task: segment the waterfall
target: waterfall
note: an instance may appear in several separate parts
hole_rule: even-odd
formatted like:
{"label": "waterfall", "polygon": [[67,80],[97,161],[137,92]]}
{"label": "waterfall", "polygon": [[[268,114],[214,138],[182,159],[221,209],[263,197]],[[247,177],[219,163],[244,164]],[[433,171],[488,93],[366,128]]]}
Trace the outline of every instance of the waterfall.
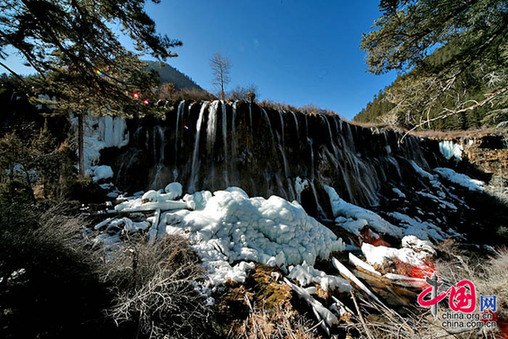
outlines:
{"label": "waterfall", "polygon": [[179,142],[178,138],[178,134],[180,127],[180,121],[182,118],[185,107],[185,101],[181,101],[178,106],[176,122],[175,127],[175,139],[174,160],[174,167],[173,174],[175,181],[178,177],[178,146]]}
{"label": "waterfall", "polygon": [[274,140],[273,129],[268,115],[265,109],[263,108],[261,108],[263,115],[268,124],[269,130],[271,135],[271,139]]}
{"label": "waterfall", "polygon": [[237,106],[237,102],[236,100],[233,104],[232,109],[232,114],[231,135],[231,152],[230,171],[232,177],[234,174],[234,163],[236,156],[236,118]]}
{"label": "waterfall", "polygon": [[295,122],[296,134],[298,137],[299,135],[299,125],[297,117],[295,112],[291,111],[291,113],[293,117]]}
{"label": "waterfall", "polygon": [[198,182],[199,166],[198,158],[199,152],[199,147],[200,133],[203,119],[204,111],[208,104],[206,100],[202,105],[200,111],[196,126],[196,130],[194,146],[192,161],[190,181],[188,192],[195,192],[195,187],[197,180]]}
{"label": "waterfall", "polygon": [[207,149],[209,154],[212,153],[213,147],[215,142],[217,126],[217,112],[219,101],[217,100],[212,103],[212,104],[209,109],[208,121],[207,126],[206,133],[207,131]]}
{"label": "waterfall", "polygon": [[224,149],[224,181],[226,186],[229,186],[228,173],[228,163],[227,142],[227,112],[225,103],[221,100],[222,112],[222,130]]}
{"label": "waterfall", "polygon": [[[406,163],[398,158],[407,158],[427,169],[425,159],[436,159],[426,155],[434,148],[421,148],[423,141],[411,136],[404,145],[395,145],[396,132],[385,133],[352,126],[335,116],[311,115],[288,111],[266,109],[251,103],[216,101],[203,103],[191,110],[191,104],[183,101],[170,108],[176,114],[166,114],[166,119],[154,123],[154,118],[140,119],[129,125],[132,137],[121,158],[110,162],[115,172],[125,176],[140,172],[139,177],[121,182],[119,189],[136,190],[164,187],[170,178],[185,183],[190,193],[203,189],[212,190],[223,189],[229,186],[239,186],[251,194],[267,197],[272,194],[289,199],[299,199],[304,194],[304,203],[311,203],[313,211],[322,216],[329,212],[320,197],[325,197],[323,185],[334,187],[339,195],[349,202],[365,207],[378,205],[380,195],[406,179]],[[116,126],[121,130],[121,120],[102,121],[102,129],[112,131],[106,143],[115,143],[113,137]],[[297,176],[301,182],[308,181],[304,193],[294,184]],[[166,157],[166,142],[176,143],[170,146],[171,156]],[[385,150],[391,144],[393,148],[389,154]],[[192,124],[195,128],[188,129],[185,124]]]}
{"label": "waterfall", "polygon": [[[154,127],[153,140],[154,158],[154,162],[156,166],[154,178],[150,186],[153,190],[159,188],[164,184],[161,179],[161,174],[164,167],[165,154],[165,140],[164,131],[162,127],[158,125]],[[159,147],[157,147],[157,139],[159,142]]]}
{"label": "waterfall", "polygon": [[281,126],[281,136],[279,140],[279,148],[283,161],[283,165],[285,177],[288,178],[289,176],[289,170],[286,156],[285,151],[285,139],[284,122],[283,115],[282,111],[278,111],[279,114]]}

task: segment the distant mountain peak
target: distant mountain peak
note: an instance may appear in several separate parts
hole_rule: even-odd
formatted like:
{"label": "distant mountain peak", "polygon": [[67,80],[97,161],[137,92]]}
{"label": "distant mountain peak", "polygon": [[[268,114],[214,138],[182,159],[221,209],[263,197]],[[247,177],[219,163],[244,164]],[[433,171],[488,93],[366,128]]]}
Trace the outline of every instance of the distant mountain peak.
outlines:
{"label": "distant mountain peak", "polygon": [[144,61],[148,63],[148,68],[157,71],[159,74],[161,83],[172,83],[175,85],[175,89],[197,89],[202,90],[202,88],[197,84],[188,76],[179,71],[175,68],[167,63],[163,63],[155,61]]}

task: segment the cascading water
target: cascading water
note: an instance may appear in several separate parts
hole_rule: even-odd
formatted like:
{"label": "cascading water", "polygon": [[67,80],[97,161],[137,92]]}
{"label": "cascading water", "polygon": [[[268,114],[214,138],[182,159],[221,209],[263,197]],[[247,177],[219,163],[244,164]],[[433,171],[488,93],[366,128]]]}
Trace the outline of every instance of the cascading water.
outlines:
{"label": "cascading water", "polygon": [[159,150],[156,152],[154,152],[154,163],[156,167],[155,170],[155,174],[152,182],[149,188],[156,189],[164,185],[161,179],[162,170],[165,168],[164,162],[165,164],[165,136],[164,129],[160,126],[155,126],[153,136],[153,144],[154,150]]}
{"label": "cascading water", "polygon": [[228,185],[229,187],[228,170],[228,156],[227,147],[228,143],[227,138],[227,113],[226,106],[223,101],[221,101],[222,113],[222,129],[224,152],[224,164],[225,164],[223,172],[224,174],[224,181],[227,187]]}
{"label": "cascading water", "polygon": [[178,176],[178,165],[177,163],[178,159],[178,155],[179,139],[178,139],[180,127],[180,122],[182,119],[183,114],[185,107],[185,101],[181,101],[178,106],[176,122],[175,127],[175,139],[174,146],[175,144],[174,153],[174,166],[173,175],[177,180]]}
{"label": "cascading water", "polygon": [[193,192],[196,190],[195,187],[197,180],[197,176],[199,172],[199,164],[198,160],[200,135],[201,127],[202,125],[204,112],[209,102],[204,102],[201,107],[199,114],[198,121],[197,119],[194,147],[192,158],[191,174],[190,178],[190,182],[188,191]]}
{"label": "cascading water", "polygon": [[[379,202],[378,196],[382,186],[395,184],[401,177],[400,159],[408,157],[424,168],[428,165],[418,139],[414,138],[402,145],[397,145],[397,135],[393,133],[376,133],[368,129],[352,127],[337,116],[309,115],[294,112],[270,111],[251,103],[237,102],[230,104],[216,100],[212,102],[205,102],[192,106],[186,102],[181,102],[172,111],[168,109],[165,122],[135,123],[136,133],[131,146],[141,151],[129,151],[127,158],[130,165],[120,164],[122,173],[130,173],[126,167],[138,166],[140,162],[146,163],[146,156],[150,155],[153,169],[145,175],[149,175],[144,186],[129,187],[131,191],[166,185],[162,181],[177,180],[186,186],[189,192],[203,189],[214,190],[235,186],[242,187],[251,195],[267,196],[273,194],[289,199],[303,199],[304,203],[312,203],[315,215],[323,216],[327,214],[323,201],[325,195],[323,185],[333,186],[343,198],[352,203],[363,206],[373,206]],[[295,191],[298,180],[307,182],[304,191]],[[164,156],[166,143],[173,145],[169,156]],[[190,129],[182,126],[196,126]]]}
{"label": "cascading water", "polygon": [[231,134],[231,152],[230,171],[232,177],[234,174],[234,164],[236,157],[236,116],[237,106],[237,102],[236,100],[233,104],[232,109],[232,113]]}

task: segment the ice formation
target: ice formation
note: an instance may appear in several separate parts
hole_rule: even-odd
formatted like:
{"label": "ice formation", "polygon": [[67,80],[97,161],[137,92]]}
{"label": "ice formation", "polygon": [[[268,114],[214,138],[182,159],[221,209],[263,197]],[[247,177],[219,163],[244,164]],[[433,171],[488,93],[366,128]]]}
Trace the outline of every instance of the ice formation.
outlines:
{"label": "ice formation", "polygon": [[305,287],[315,283],[319,284],[325,292],[332,292],[336,290],[340,292],[348,292],[352,289],[350,283],[346,280],[340,277],[326,274],[325,272],[318,270],[304,262],[300,265],[297,265],[293,267],[290,267],[290,272],[288,277],[299,282],[300,286]]}
{"label": "ice formation", "polygon": [[402,230],[385,220],[377,214],[371,211],[347,202],[341,199],[333,187],[325,185],[324,187],[329,196],[333,214],[336,217],[335,222],[340,226],[352,233],[359,236],[363,227],[368,226],[381,233],[389,234],[395,237],[401,238],[403,235]]}
{"label": "ice formation", "polygon": [[112,178],[114,173],[113,172],[112,168],[110,166],[102,165],[100,166],[91,166],[88,172],[92,178],[93,181],[98,181],[100,180]]}
{"label": "ice formation", "polygon": [[439,144],[439,149],[441,154],[448,160],[452,158],[454,158],[458,160],[461,160],[464,151],[462,146],[459,144],[454,143],[453,141],[447,140],[445,141],[441,141]]}
{"label": "ice formation", "polygon": [[[250,269],[254,268],[254,262],[280,267],[285,271],[289,265],[296,265],[295,273],[305,269],[325,290],[347,290],[349,284],[340,278],[331,276],[312,268],[317,258],[327,260],[332,252],[345,250],[345,244],[332,231],[309,216],[298,202],[290,202],[274,195],[267,199],[256,197],[251,198],[240,188],[232,187],[214,193],[203,191],[185,195],[181,200],[173,200],[181,194],[181,185],[172,182],[166,188],[166,192],[153,190],[145,192],[141,197],[128,199],[114,207],[117,212],[135,212],[151,210],[156,211],[155,216],[148,218],[152,225],[149,232],[151,240],[158,234],[179,234],[189,239],[191,246],[202,258],[203,264],[209,273],[209,280],[204,289],[222,285],[228,280],[244,282]],[[130,223],[123,218],[124,228],[146,229],[149,226]],[[96,226],[96,229],[106,228],[120,221],[108,219]]]}
{"label": "ice formation", "polygon": [[212,285],[222,285],[228,278],[241,282],[245,279],[245,271],[240,264],[244,261],[253,261],[273,266],[285,267],[306,262],[313,265],[317,257],[327,259],[331,252],[341,251],[345,248],[343,242],[339,239],[327,228],[308,215],[297,202],[291,203],[277,196],[266,199],[260,197],[250,198],[242,189],[231,187],[223,191],[217,191],[212,195],[201,192],[183,197],[187,203],[199,201],[195,211],[182,210],[174,212],[166,212],[162,215],[159,228],[166,226],[166,232],[172,234],[180,234],[188,237],[192,246],[202,258],[209,271]]}
{"label": "ice formation", "polygon": [[451,182],[461,186],[467,188],[472,191],[480,191],[484,190],[485,183],[482,181],[470,178],[470,177],[464,174],[458,173],[453,170],[449,168],[435,168],[434,171],[447,180]]}
{"label": "ice formation", "polygon": [[402,248],[398,249],[384,246],[376,246],[366,243],[362,244],[361,250],[365,256],[368,263],[372,265],[383,265],[385,262],[390,261],[398,260],[416,267],[420,267],[425,265],[427,260],[431,258],[435,254],[435,250],[430,242],[421,240],[414,236],[407,236],[402,239]]}
{"label": "ice formation", "polygon": [[84,141],[85,168],[89,168],[100,160],[100,150],[107,147],[123,147],[127,145],[129,141],[129,136],[125,119],[118,117],[105,116],[99,117],[87,116],[85,120],[84,133],[85,131]]}

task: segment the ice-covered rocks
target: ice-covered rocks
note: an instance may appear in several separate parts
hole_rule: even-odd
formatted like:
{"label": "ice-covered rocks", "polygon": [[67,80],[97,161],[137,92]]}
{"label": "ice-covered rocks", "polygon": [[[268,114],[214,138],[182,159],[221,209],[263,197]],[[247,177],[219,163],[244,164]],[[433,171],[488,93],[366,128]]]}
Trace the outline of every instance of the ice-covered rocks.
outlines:
{"label": "ice-covered rocks", "polygon": [[398,249],[384,246],[376,246],[366,243],[362,244],[361,250],[365,256],[368,263],[372,265],[382,265],[388,262],[400,261],[415,267],[420,267],[425,266],[430,259],[436,254],[434,247],[430,242],[421,240],[414,236],[407,236],[402,239],[402,248]]}
{"label": "ice-covered rocks", "polygon": [[393,225],[374,212],[347,202],[341,199],[333,187],[325,185],[324,188],[329,197],[336,223],[348,231],[358,236],[361,234],[361,230],[367,225],[378,232],[391,235],[395,237],[401,238],[403,234],[401,229]]}
{"label": "ice-covered rocks", "polygon": [[159,209],[163,211],[185,209],[193,209],[194,205],[183,200],[174,200],[174,192],[168,193],[163,193],[154,190],[150,190],[143,194],[141,198],[127,200],[115,206],[115,210],[118,212],[134,212],[147,211]]}
{"label": "ice-covered rocks", "polygon": [[313,283],[317,283],[326,293],[335,291],[344,292],[349,292],[352,287],[348,281],[338,276],[329,275],[322,271],[318,270],[304,262],[300,265],[297,265],[293,267],[290,267],[290,272],[288,277],[299,282],[300,286],[304,287],[308,286]]}
{"label": "ice-covered rocks", "polygon": [[100,180],[113,178],[114,173],[113,172],[112,168],[110,166],[102,165],[100,166],[92,166],[88,171],[88,172],[92,178],[93,181],[100,181]]}
{"label": "ice-covered rocks", "polygon": [[436,168],[433,170],[443,178],[453,183],[466,188],[472,191],[480,191],[484,190],[485,182],[475,179],[473,179],[468,176],[464,174],[458,173],[453,170],[449,168]]}
{"label": "ice-covered rocks", "polygon": [[180,234],[188,238],[192,246],[203,260],[210,273],[211,282],[215,285],[223,284],[226,278],[243,282],[244,276],[233,263],[252,261],[273,266],[285,267],[306,262],[312,266],[317,258],[328,259],[331,252],[344,250],[344,243],[327,228],[308,215],[297,202],[289,202],[279,197],[273,196],[268,199],[257,197],[251,198],[241,189],[234,187],[221,191],[216,191],[213,196],[200,192],[184,196],[187,202],[192,201],[204,208],[193,211],[165,212],[160,221],[166,225],[166,232],[170,234]]}

